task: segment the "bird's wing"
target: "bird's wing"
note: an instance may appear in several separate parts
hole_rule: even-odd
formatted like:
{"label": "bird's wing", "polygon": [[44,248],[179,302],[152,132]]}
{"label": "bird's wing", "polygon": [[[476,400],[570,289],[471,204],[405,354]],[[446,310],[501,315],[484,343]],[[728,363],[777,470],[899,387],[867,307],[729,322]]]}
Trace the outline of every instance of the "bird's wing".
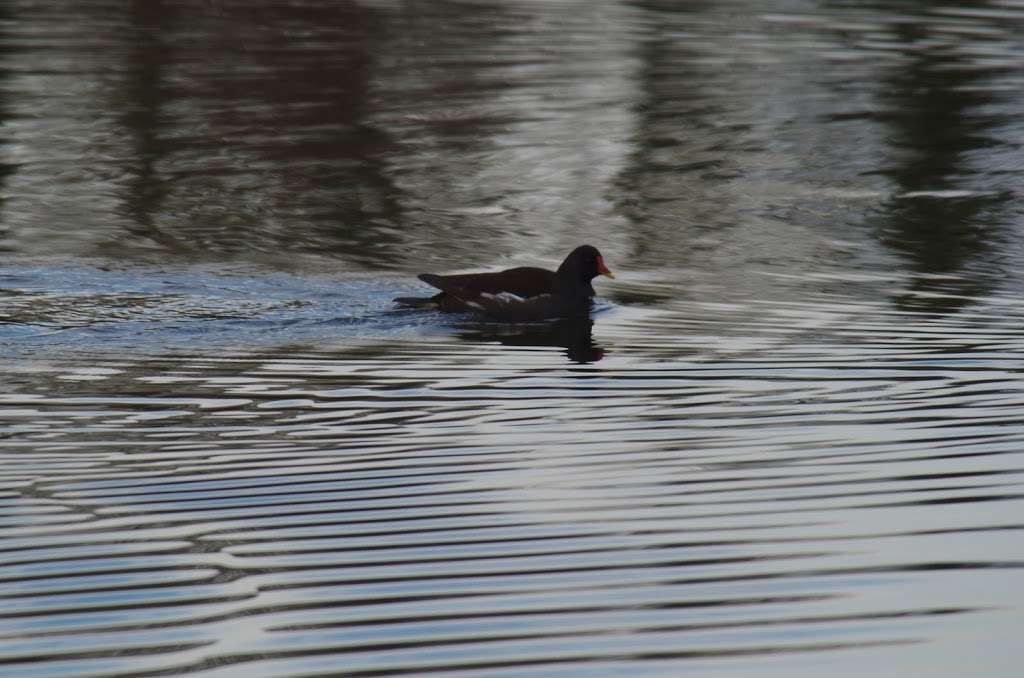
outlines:
{"label": "bird's wing", "polygon": [[533,321],[567,316],[586,312],[589,308],[589,299],[581,299],[579,304],[573,304],[572,300],[551,294],[545,294],[524,298],[509,292],[492,293],[469,290],[446,281],[438,281],[446,284],[442,289],[451,296],[465,304],[471,310],[476,311],[494,319],[506,321]]}

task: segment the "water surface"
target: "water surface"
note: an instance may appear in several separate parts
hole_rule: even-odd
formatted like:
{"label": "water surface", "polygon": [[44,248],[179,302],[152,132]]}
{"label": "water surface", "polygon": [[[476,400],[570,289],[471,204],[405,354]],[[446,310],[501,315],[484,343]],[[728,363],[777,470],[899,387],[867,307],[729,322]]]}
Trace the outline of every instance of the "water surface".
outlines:
{"label": "water surface", "polygon": [[[494,676],[861,675],[1008,676],[1020,665],[1024,366],[1022,211],[1022,8],[1013,3],[647,2],[36,3],[16,0],[0,8],[0,618],[1,672],[30,677],[423,675]],[[557,263],[578,243],[598,245],[619,278],[602,280],[590,320],[510,325],[393,307],[391,298],[426,291],[414,274]]]}

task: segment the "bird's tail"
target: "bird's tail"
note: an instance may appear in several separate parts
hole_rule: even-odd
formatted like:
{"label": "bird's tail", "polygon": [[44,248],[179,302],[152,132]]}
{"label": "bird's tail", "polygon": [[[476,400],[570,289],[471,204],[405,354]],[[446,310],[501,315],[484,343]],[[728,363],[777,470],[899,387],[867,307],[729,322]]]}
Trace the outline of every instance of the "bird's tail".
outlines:
{"label": "bird's tail", "polygon": [[397,305],[414,308],[437,308],[438,304],[436,296],[432,297],[399,297],[392,300]]}

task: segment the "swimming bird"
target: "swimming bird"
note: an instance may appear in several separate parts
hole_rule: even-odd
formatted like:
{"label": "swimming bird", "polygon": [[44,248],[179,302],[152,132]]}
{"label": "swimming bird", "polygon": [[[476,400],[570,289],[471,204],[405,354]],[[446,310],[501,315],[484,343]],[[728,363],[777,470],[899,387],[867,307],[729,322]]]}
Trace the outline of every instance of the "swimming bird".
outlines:
{"label": "swimming bird", "polygon": [[498,320],[515,321],[527,321],[570,316],[588,311],[595,292],[591,282],[597,275],[615,277],[605,264],[601,253],[592,245],[582,245],[573,250],[565,259],[556,271],[535,267],[519,267],[497,272],[448,275],[422,274],[417,278],[442,291],[432,297],[401,297],[394,300],[397,304],[425,308],[437,308],[444,311],[473,311]]}

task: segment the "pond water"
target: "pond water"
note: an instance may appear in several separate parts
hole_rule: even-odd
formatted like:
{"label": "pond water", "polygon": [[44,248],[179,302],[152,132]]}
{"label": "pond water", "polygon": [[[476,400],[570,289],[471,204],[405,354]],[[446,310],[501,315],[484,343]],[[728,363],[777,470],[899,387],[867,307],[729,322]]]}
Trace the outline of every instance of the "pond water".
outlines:
{"label": "pond water", "polygon": [[[0,5],[0,674],[21,677],[445,675],[460,676],[1010,676],[1024,660],[1024,300],[1024,5],[1014,2],[483,2],[7,2]],[[600,297],[588,320],[513,325],[393,306],[392,297],[428,292],[415,274],[557,264],[573,246],[598,245],[618,279],[595,281]]]}

